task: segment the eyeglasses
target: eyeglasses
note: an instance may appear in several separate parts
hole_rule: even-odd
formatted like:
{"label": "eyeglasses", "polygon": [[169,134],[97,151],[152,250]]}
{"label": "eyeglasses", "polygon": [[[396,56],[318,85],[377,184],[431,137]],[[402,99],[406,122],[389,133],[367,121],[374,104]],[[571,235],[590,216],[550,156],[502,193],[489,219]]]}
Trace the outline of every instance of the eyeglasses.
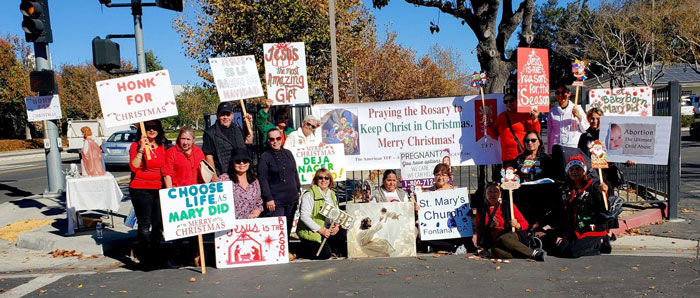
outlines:
{"label": "eyeglasses", "polygon": [[537,138],[534,138],[530,139],[524,139],[524,142],[527,143],[534,143],[538,141],[538,139]]}
{"label": "eyeglasses", "polygon": [[511,103],[516,101],[515,100],[514,98],[509,98],[511,99],[504,99],[503,102],[505,104]]}
{"label": "eyeglasses", "polygon": [[318,180],[330,180],[330,177],[328,176],[318,176]]}
{"label": "eyeglasses", "polygon": [[308,122],[303,123],[313,129],[315,129],[319,126],[318,125],[314,125]]}
{"label": "eyeglasses", "polygon": [[282,141],[282,137],[281,136],[279,137],[274,138],[270,137],[269,140],[270,142],[275,141],[281,142]]}
{"label": "eyeglasses", "polygon": [[147,131],[152,130],[156,131],[158,130],[158,126],[156,125],[145,125],[144,128]]}
{"label": "eyeglasses", "polygon": [[250,161],[248,160],[237,160],[233,162],[235,163],[233,164],[243,164],[250,163]]}

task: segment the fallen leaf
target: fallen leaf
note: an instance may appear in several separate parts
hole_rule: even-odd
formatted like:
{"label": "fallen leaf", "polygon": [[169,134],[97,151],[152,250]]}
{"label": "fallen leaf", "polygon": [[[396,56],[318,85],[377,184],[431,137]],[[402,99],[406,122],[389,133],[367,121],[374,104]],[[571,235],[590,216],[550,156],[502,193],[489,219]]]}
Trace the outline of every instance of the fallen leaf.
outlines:
{"label": "fallen leaf", "polygon": [[65,285],[68,287],[72,286],[72,284],[73,283],[69,282]]}
{"label": "fallen leaf", "polygon": [[84,285],[80,284],[76,287],[78,288],[82,288],[83,286]]}
{"label": "fallen leaf", "polygon": [[397,269],[392,269],[392,272],[397,272]]}
{"label": "fallen leaf", "polygon": [[630,268],[633,270],[637,271],[640,269],[638,267],[634,266]]}
{"label": "fallen leaf", "polygon": [[46,293],[48,290],[42,289],[40,289],[40,294]]}
{"label": "fallen leaf", "polygon": [[378,269],[386,269],[386,267],[384,266],[379,266]]}
{"label": "fallen leaf", "polygon": [[288,288],[289,291],[293,291],[293,288]]}
{"label": "fallen leaf", "polygon": [[592,267],[590,266],[585,266],[584,269],[586,270],[588,270]]}
{"label": "fallen leaf", "polygon": [[189,282],[196,282],[196,278],[195,277],[191,277],[189,280]]}
{"label": "fallen leaf", "polygon": [[524,290],[527,292],[531,292],[531,289],[528,288]]}
{"label": "fallen leaf", "polygon": [[96,294],[94,293],[90,293],[89,296],[94,296]]}
{"label": "fallen leaf", "polygon": [[336,280],[336,283],[339,283],[340,281],[341,280]]}
{"label": "fallen leaf", "polygon": [[354,295],[359,295],[359,291],[354,291],[354,293],[353,291]]}
{"label": "fallen leaf", "polygon": [[681,211],[681,213],[693,213],[693,210],[691,210],[686,208],[682,208]]}
{"label": "fallen leaf", "polygon": [[386,275],[386,273],[385,272],[382,272],[378,273],[378,275]]}
{"label": "fallen leaf", "polygon": [[194,293],[192,292],[194,291],[188,291],[185,293],[190,294]]}
{"label": "fallen leaf", "polygon": [[410,277],[406,277],[405,279],[406,281],[410,281],[414,278]]}
{"label": "fallen leaf", "polygon": [[257,285],[256,288],[256,290],[260,290],[261,289],[261,285]]}
{"label": "fallen leaf", "polygon": [[497,266],[496,265],[495,270],[500,270],[501,268],[501,266]]}
{"label": "fallen leaf", "polygon": [[546,278],[547,281],[552,281],[555,279],[550,278]]}
{"label": "fallen leaf", "polygon": [[440,255],[442,254],[436,253],[432,256],[435,258],[438,258],[442,256]]}
{"label": "fallen leaf", "polygon": [[649,286],[650,291],[651,290],[655,289],[655,286],[651,285],[653,286]]}
{"label": "fallen leaf", "polygon": [[216,281],[215,284],[218,285],[221,283],[218,281]]}
{"label": "fallen leaf", "polygon": [[678,263],[675,261],[670,262],[675,265]]}
{"label": "fallen leaf", "polygon": [[100,285],[99,288],[104,288],[107,286],[105,285]]}
{"label": "fallen leaf", "polygon": [[126,290],[120,290],[119,293],[128,293],[128,291]]}
{"label": "fallen leaf", "polygon": [[564,267],[559,270],[562,272],[564,272],[568,270],[568,267]]}

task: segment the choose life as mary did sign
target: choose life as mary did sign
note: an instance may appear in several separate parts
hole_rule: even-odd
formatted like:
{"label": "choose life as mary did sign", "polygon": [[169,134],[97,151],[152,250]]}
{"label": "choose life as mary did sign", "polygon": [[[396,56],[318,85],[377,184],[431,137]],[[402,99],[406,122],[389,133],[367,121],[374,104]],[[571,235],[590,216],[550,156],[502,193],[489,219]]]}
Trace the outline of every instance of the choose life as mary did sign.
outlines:
{"label": "choose life as mary did sign", "polygon": [[418,212],[419,228],[421,240],[434,240],[459,238],[473,235],[471,220],[469,214],[470,208],[470,204],[468,196],[468,188],[460,188],[456,189],[426,192],[421,192],[417,194],[417,202],[421,208]]}
{"label": "choose life as mary did sign", "polygon": [[321,146],[314,146],[293,148],[291,149],[295,159],[301,184],[311,184],[316,171],[322,167],[330,171],[334,181],[346,181],[346,171],[345,167],[346,161],[343,144],[328,144]]}
{"label": "choose life as mary did sign", "polygon": [[235,221],[235,208],[231,181],[226,181],[164,189],[159,191],[163,228],[163,234],[166,241],[220,231],[230,230]]}
{"label": "choose life as mary did sign", "polygon": [[98,93],[106,127],[108,128],[178,115],[177,108],[168,70],[160,70],[158,71],[96,82]]}

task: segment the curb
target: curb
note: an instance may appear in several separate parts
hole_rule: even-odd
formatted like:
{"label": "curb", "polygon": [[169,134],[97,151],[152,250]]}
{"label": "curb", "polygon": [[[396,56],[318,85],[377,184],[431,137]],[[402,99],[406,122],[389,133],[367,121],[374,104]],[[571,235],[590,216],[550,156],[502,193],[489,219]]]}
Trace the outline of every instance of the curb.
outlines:
{"label": "curb", "polygon": [[611,230],[614,234],[622,234],[626,232],[626,230],[637,227],[647,225],[651,223],[660,221],[664,220],[664,215],[667,211],[668,206],[666,209],[659,209],[657,208],[645,210],[638,212],[630,216],[617,219],[619,223],[619,228]]}

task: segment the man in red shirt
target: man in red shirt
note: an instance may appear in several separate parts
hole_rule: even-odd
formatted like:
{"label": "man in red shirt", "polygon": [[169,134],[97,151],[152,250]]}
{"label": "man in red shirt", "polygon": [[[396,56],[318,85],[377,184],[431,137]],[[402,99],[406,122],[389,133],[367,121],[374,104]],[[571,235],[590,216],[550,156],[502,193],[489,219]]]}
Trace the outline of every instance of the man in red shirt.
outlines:
{"label": "man in red shirt", "polygon": [[180,129],[176,145],[165,152],[165,158],[162,172],[164,179],[165,187],[168,188],[193,185],[204,181],[200,181],[198,173],[201,161],[205,159],[204,153],[201,149],[194,145],[194,132],[191,127],[187,126]]}
{"label": "man in red shirt", "polygon": [[517,112],[516,97],[512,94],[505,94],[503,101],[507,110],[499,114],[495,121],[492,122],[492,119],[486,119],[487,127],[487,132],[489,136],[500,141],[502,162],[515,160],[518,155],[523,152],[525,148],[522,142],[525,135],[528,131],[533,131],[540,132],[540,124],[538,120],[539,113],[535,108],[530,114]]}

